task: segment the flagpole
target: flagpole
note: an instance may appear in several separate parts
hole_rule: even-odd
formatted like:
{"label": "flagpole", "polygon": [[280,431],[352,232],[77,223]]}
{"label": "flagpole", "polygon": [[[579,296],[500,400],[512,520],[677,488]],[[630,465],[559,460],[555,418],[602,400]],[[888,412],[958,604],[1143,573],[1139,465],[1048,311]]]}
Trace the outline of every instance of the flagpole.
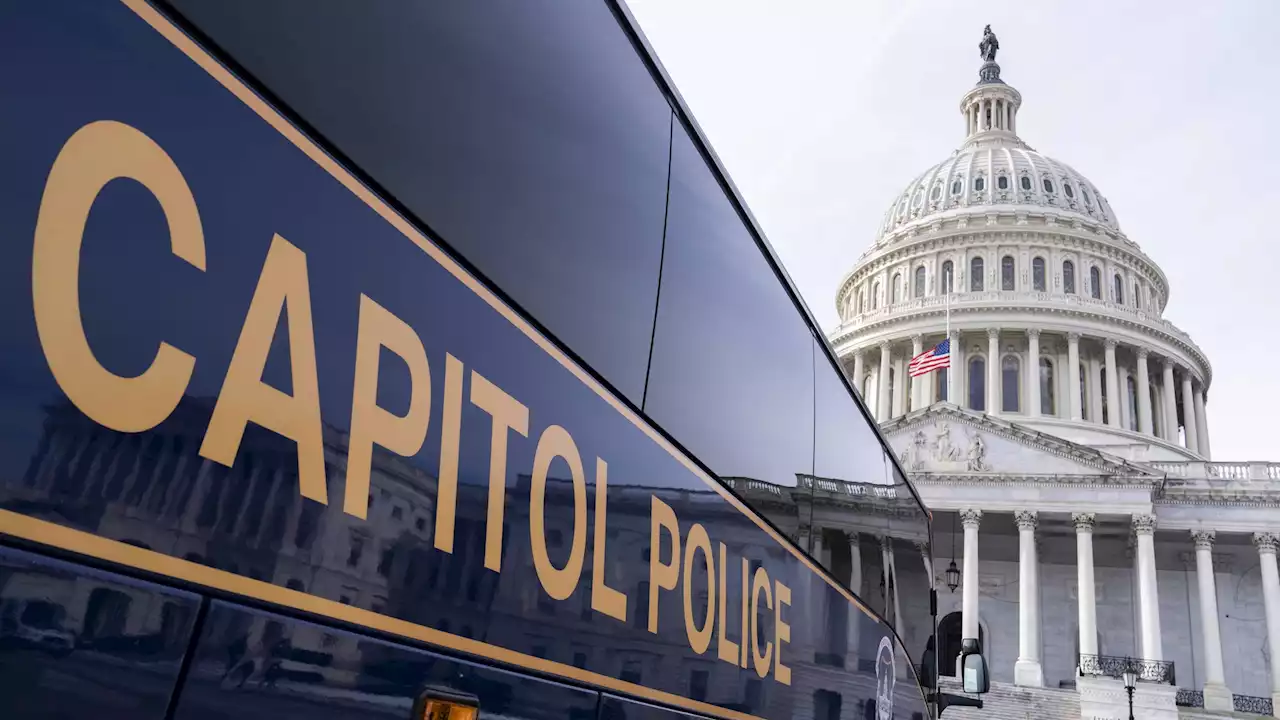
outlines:
{"label": "flagpole", "polygon": [[947,278],[947,284],[945,298],[946,335],[945,339],[948,345],[947,386],[947,397],[942,399],[948,403],[955,395],[955,390],[953,384],[953,369],[955,358],[954,349],[951,345],[950,320],[950,296],[952,288],[950,282],[950,278]]}

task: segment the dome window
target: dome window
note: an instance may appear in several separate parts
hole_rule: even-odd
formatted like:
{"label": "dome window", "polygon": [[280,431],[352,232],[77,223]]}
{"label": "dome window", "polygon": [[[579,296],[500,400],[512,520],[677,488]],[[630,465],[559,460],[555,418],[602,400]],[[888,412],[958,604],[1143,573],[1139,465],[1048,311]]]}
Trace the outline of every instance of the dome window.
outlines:
{"label": "dome window", "polygon": [[931,199],[935,201],[940,198],[942,189],[940,185],[935,185],[931,192]]}
{"label": "dome window", "polygon": [[1015,290],[1015,264],[1013,256],[1003,256],[1001,263],[1001,291],[1011,291]]}
{"label": "dome window", "polygon": [[1068,198],[1074,198],[1074,191],[1072,186],[1068,183],[1064,182],[1063,185],[1063,190],[1065,194]]}
{"label": "dome window", "polygon": [[1002,175],[998,177],[997,182],[998,189],[1003,190],[1008,190],[1009,184],[1007,176]]}
{"label": "dome window", "polygon": [[912,207],[916,209],[920,208],[922,206],[924,198],[924,193],[922,189],[918,189],[914,195],[912,203]]}
{"label": "dome window", "polygon": [[982,257],[975,257],[971,259],[970,276],[970,291],[983,291],[983,281],[984,265]]}
{"label": "dome window", "polygon": [[981,193],[985,188],[985,179],[981,176],[979,176],[974,179],[974,190]]}
{"label": "dome window", "polygon": [[1064,292],[1068,294],[1076,294],[1075,279],[1075,270],[1074,263],[1070,260],[1063,260],[1062,271]]}
{"label": "dome window", "polygon": [[1100,271],[1095,265],[1090,268],[1090,294],[1093,299],[1101,299],[1101,286]]}
{"label": "dome window", "polygon": [[1091,198],[1089,193],[1086,187],[1082,186],[1081,189],[1081,194],[1086,207],[1092,207]]}
{"label": "dome window", "polygon": [[1044,258],[1040,257],[1035,257],[1032,263],[1032,270],[1033,290],[1041,292],[1046,292],[1046,266]]}
{"label": "dome window", "polygon": [[963,187],[962,180],[956,179],[952,185],[951,191],[953,195],[959,195],[962,191]]}
{"label": "dome window", "polygon": [[940,288],[940,294],[950,294],[953,290],[954,263],[950,260],[946,260],[942,266],[942,270]]}
{"label": "dome window", "polygon": [[1042,184],[1045,192],[1051,194],[1055,192],[1053,182],[1050,178],[1044,178]]}
{"label": "dome window", "polygon": [[1020,180],[1020,184],[1023,191],[1032,191],[1032,182],[1030,177],[1026,175],[1023,175]]}

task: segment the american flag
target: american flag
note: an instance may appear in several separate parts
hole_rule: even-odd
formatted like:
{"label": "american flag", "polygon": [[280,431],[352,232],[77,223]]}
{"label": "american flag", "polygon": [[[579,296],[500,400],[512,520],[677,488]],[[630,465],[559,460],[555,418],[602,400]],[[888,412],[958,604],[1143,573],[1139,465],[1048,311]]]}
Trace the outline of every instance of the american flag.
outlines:
{"label": "american flag", "polygon": [[914,377],[926,374],[935,370],[948,368],[950,363],[950,348],[949,339],[945,339],[931,349],[913,357],[908,366],[909,376]]}

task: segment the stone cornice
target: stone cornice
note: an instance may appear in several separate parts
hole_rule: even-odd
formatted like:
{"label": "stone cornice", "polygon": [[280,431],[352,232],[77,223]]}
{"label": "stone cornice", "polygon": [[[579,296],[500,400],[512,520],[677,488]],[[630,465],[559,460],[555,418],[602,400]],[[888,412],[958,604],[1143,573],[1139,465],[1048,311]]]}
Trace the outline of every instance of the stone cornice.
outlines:
{"label": "stone cornice", "polygon": [[1047,475],[1025,474],[983,473],[937,473],[922,472],[909,474],[913,483],[946,486],[989,486],[1034,485],[1038,487],[1067,488],[1078,488],[1084,486],[1105,486],[1111,488],[1122,488],[1150,490],[1158,485],[1159,479],[1140,476],[1121,477],[1108,475]]}

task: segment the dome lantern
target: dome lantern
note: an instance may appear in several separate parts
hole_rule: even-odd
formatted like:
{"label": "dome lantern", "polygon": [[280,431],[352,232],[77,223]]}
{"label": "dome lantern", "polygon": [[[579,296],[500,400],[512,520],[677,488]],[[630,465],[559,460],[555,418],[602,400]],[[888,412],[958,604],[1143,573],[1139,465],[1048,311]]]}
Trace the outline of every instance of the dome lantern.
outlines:
{"label": "dome lantern", "polygon": [[1020,94],[1000,78],[1000,67],[995,60],[999,45],[996,36],[987,24],[979,49],[984,62],[979,71],[979,80],[977,86],[967,93],[961,103],[961,111],[966,123],[966,137],[969,142],[987,139],[1005,140],[1016,139],[1016,117],[1021,101]]}

